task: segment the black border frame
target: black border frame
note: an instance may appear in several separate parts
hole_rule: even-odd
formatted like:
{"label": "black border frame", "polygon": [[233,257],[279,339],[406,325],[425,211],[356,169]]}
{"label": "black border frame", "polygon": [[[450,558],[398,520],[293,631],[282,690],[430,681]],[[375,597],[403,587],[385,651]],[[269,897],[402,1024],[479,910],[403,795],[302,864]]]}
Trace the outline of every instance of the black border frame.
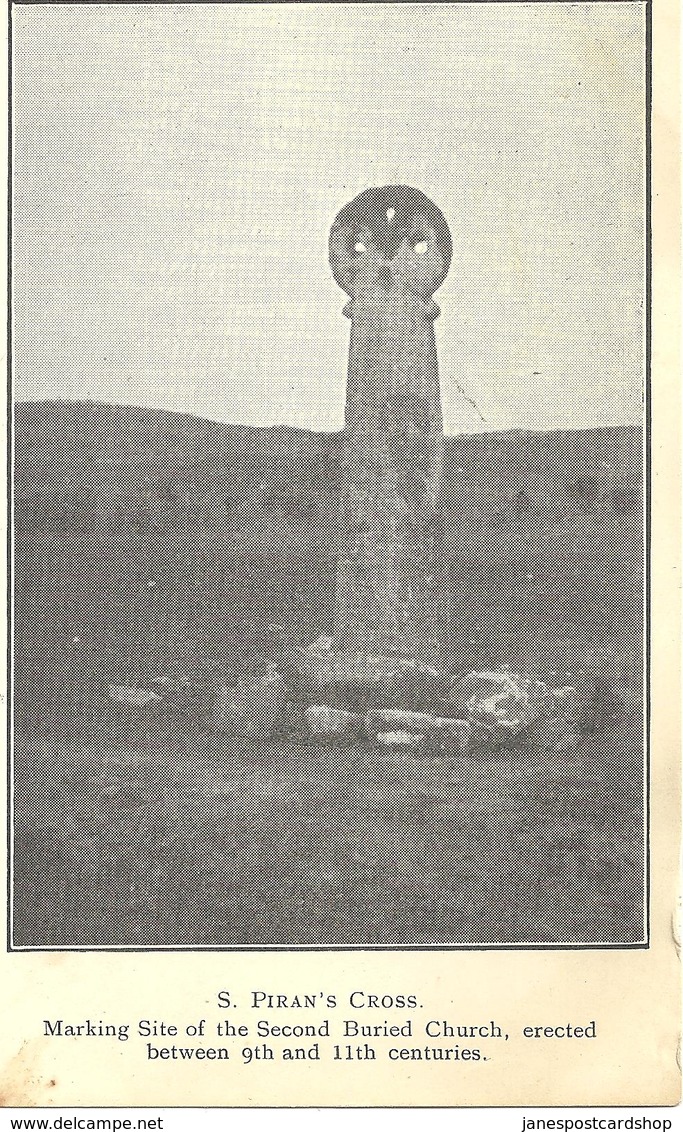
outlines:
{"label": "black border frame", "polygon": [[[7,953],[18,954],[53,953],[148,953],[205,954],[222,952],[262,954],[320,952],[337,953],[364,952],[468,952],[649,950],[650,944],[651,910],[651,824],[651,507],[652,407],[651,403],[652,287],[652,0],[625,0],[645,8],[645,175],[644,180],[645,202],[644,278],[645,286],[645,368],[643,426],[644,482],[644,610],[645,616],[644,661],[645,690],[644,707],[644,941],[628,943],[587,943],[411,945],[267,946],[263,945],[231,946],[109,947],[17,947],[13,945],[11,916],[13,759],[12,660],[13,528],[13,442],[12,303],[12,189],[13,185],[12,106],[12,12],[14,7],[61,6],[60,0],[8,0],[7,226],[7,298],[6,321],[7,369],[7,524],[6,547],[7,581],[7,702],[6,725],[7,751],[7,880],[6,891]],[[297,3],[301,0],[241,0],[261,6]],[[469,4],[525,3],[529,0],[457,0]],[[145,3],[145,0],[107,0],[106,6],[116,7],[120,4]],[[74,0],[80,6],[101,6],[102,0]],[[573,4],[575,0],[531,0],[535,3]],[[322,4],[346,3],[348,0],[317,0]],[[392,4],[412,3],[414,0],[380,0]],[[201,4],[205,0],[180,0],[187,5]],[[613,0],[585,0],[591,4],[607,3]],[[176,0],[156,0],[159,6]],[[228,7],[233,0],[218,0]],[[442,0],[432,0],[434,7]]]}

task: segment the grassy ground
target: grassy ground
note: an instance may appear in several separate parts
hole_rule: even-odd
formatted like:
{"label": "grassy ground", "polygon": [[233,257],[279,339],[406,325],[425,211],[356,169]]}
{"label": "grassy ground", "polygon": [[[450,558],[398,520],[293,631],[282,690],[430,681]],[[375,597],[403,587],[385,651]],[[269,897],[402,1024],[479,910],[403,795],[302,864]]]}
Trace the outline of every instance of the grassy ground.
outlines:
{"label": "grassy ground", "polygon": [[19,745],[16,758],[15,943],[20,946],[447,945],[494,942],[627,942],[642,939],[642,743],[639,718],[624,713],[601,731],[582,737],[577,750],[562,755],[521,749],[457,757],[381,752],[365,745],[331,748],[290,741],[246,745],[238,740],[211,741],[199,734],[117,750],[92,743],[75,747],[45,739]]}
{"label": "grassy ground", "polygon": [[331,749],[293,741],[248,744],[235,740],[210,741],[199,728],[187,726],[147,736],[114,720],[106,686],[161,674],[196,673],[202,662],[213,662],[228,678],[284,643],[306,644],[331,628],[334,561],[339,536],[333,523],[286,525],[262,515],[241,528],[188,526],[159,531],[25,531],[17,546],[15,626],[15,944],[23,946],[439,945],[476,943],[635,942],[642,938],[643,890],[642,613],[642,526],[638,515],[537,512],[499,527],[453,509],[444,533],[443,626],[447,657],[454,672],[505,663],[556,685],[598,683],[605,671],[631,689],[630,707],[595,711],[575,751],[517,750],[436,757],[378,751],[367,745]]}

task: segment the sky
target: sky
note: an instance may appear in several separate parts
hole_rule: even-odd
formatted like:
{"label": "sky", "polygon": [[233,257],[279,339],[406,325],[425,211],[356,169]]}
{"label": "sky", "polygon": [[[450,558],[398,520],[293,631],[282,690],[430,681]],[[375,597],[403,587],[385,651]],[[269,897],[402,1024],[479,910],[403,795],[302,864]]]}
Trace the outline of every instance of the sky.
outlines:
{"label": "sky", "polygon": [[641,423],[644,370],[644,4],[622,3],[119,5],[20,5],[13,8],[13,277],[15,398],[88,399],[171,409],[229,422],[335,430],[343,426],[349,324],[341,313],[345,300],[329,270],[327,240],[333,217],[351,198],[372,185],[407,183],[436,201],[451,227],[454,253],[449,275],[436,297],[443,313],[436,324],[445,432],[571,428]]}

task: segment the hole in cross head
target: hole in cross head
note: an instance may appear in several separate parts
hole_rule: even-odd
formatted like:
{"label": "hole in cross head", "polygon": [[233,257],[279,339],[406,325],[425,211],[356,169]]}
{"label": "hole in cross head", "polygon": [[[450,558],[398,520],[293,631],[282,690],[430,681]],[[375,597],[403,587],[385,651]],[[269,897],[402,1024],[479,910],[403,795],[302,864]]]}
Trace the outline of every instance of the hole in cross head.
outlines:
{"label": "hole in cross head", "polygon": [[419,238],[412,242],[413,250],[416,255],[424,255],[427,250],[428,246],[428,241],[425,239]]}
{"label": "hole in cross head", "polygon": [[353,245],[353,249],[356,254],[362,254],[368,250],[368,246],[364,238],[360,237],[356,237]]}
{"label": "hole in cross head", "polygon": [[387,219],[390,223],[395,219],[396,211],[393,207],[389,207],[386,213]]}

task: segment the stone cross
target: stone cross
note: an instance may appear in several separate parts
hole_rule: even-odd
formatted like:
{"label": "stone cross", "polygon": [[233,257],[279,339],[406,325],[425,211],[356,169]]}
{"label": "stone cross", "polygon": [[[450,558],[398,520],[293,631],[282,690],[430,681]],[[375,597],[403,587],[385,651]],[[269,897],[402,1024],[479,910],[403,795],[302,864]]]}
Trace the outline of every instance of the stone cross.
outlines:
{"label": "stone cross", "polygon": [[351,298],[343,310],[351,325],[342,473],[342,514],[345,543],[337,563],[333,637],[336,650],[417,658],[439,648],[438,587],[435,568],[439,503],[443,458],[443,427],[433,322],[440,312],[432,297],[445,278],[451,262],[452,244],[447,222],[438,207],[419,191],[403,185],[370,189],[358,196],[337,215],[330,234],[330,261],[335,280]]}

